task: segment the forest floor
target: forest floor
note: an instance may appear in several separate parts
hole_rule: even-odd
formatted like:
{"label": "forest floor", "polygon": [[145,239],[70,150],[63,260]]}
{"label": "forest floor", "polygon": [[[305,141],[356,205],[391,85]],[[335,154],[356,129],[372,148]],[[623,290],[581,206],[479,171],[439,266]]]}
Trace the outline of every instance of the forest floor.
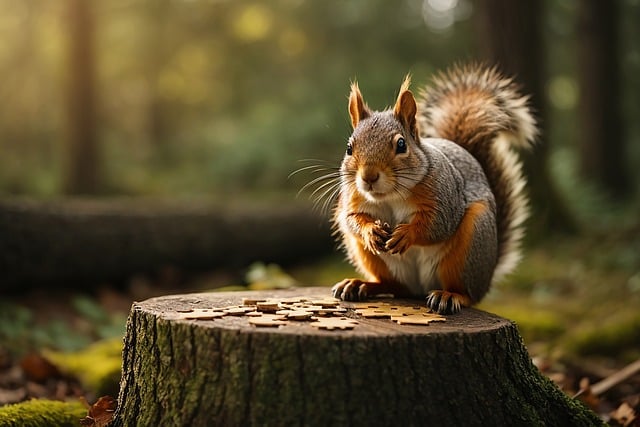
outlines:
{"label": "forest floor", "polygon": [[[528,250],[520,267],[507,281],[494,287],[479,307],[515,321],[537,366],[571,396],[578,395],[606,421],[613,425],[640,425],[640,371],[640,233],[626,233],[615,236],[582,238],[559,238]],[[127,315],[132,302],[159,295],[195,291],[242,289],[264,289],[295,286],[329,286],[344,277],[354,275],[353,269],[336,254],[313,264],[282,270],[279,266],[255,264],[245,272],[218,271],[188,277],[169,267],[152,276],[134,276],[123,286],[97,284],[90,292],[41,290],[4,297],[0,302],[0,406],[33,397],[60,399],[81,395],[91,402],[103,394],[117,395],[118,365],[111,366],[111,382],[92,381],[81,374],[84,366],[117,363]],[[74,360],[70,374],[65,364],[66,355],[84,353],[85,365]],[[104,343],[110,357],[103,359],[94,350],[86,351],[95,342]]]}

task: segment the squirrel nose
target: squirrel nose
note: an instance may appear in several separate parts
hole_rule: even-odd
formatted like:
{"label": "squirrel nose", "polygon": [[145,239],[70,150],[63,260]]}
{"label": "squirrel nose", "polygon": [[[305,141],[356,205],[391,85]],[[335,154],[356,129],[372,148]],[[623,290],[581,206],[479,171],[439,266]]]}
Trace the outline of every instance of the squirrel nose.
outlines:
{"label": "squirrel nose", "polygon": [[368,184],[371,185],[375,183],[379,178],[380,175],[379,172],[371,170],[364,170],[361,175],[362,179]]}

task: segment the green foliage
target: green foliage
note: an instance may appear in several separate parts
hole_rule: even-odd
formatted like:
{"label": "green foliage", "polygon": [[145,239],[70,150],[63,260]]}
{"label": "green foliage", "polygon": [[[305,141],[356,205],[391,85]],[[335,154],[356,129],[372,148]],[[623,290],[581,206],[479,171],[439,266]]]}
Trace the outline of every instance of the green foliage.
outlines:
{"label": "green foliage", "polygon": [[248,288],[252,290],[285,289],[295,286],[297,282],[279,266],[275,264],[270,264],[266,265],[258,262],[250,266],[246,274],[246,280],[248,284]]}
{"label": "green foliage", "polygon": [[79,425],[79,420],[87,415],[87,410],[81,402],[69,402],[53,401],[41,399],[35,399],[29,401],[0,407],[0,425],[6,427],[47,427],[51,426],[68,427],[75,427]]}
{"label": "green foliage", "polygon": [[34,311],[21,305],[6,301],[0,302],[0,342],[12,353],[18,355],[41,348],[49,348],[67,351],[74,351],[84,348],[97,339],[120,338],[124,335],[126,313],[109,313],[93,299],[86,296],[79,295],[72,298],[73,312],[49,313],[49,319],[45,322],[39,320]]}
{"label": "green foliage", "polygon": [[79,334],[73,330],[69,324],[59,319],[55,319],[40,325],[34,318],[33,312],[23,306],[11,304],[3,301],[0,305],[0,339],[5,347],[12,353],[19,354],[38,348],[51,346],[56,348],[75,349],[83,347],[89,344],[90,338],[84,334]]}

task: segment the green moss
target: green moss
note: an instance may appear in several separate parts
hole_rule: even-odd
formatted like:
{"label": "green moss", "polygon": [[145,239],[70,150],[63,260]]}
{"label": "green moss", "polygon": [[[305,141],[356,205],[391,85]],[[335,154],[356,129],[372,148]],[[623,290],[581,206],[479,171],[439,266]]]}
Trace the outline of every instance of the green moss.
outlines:
{"label": "green moss", "polygon": [[79,420],[87,415],[87,410],[81,402],[65,402],[40,399],[35,399],[19,403],[0,407],[0,426],[7,427],[47,427],[51,426],[70,427],[77,427],[79,424]]}
{"label": "green moss", "polygon": [[99,396],[106,395],[116,396],[118,392],[122,361],[121,362],[122,342],[122,338],[115,338],[97,342],[78,352],[66,353],[49,351],[44,354],[61,369],[79,378],[85,386],[91,390]]}
{"label": "green moss", "polygon": [[545,310],[523,306],[512,306],[508,307],[496,306],[495,307],[488,304],[482,304],[479,308],[492,312],[500,316],[515,322],[521,335],[522,335],[526,342],[531,342],[537,340],[548,339],[556,337],[560,335],[564,332],[563,321],[555,312],[549,310]]}
{"label": "green moss", "polygon": [[597,323],[587,326],[580,330],[575,332],[568,340],[566,345],[569,350],[582,355],[592,355],[594,354],[615,356],[624,351],[635,348],[640,341],[640,314],[636,313],[632,316],[628,315],[619,318],[615,316],[607,320],[605,324]]}

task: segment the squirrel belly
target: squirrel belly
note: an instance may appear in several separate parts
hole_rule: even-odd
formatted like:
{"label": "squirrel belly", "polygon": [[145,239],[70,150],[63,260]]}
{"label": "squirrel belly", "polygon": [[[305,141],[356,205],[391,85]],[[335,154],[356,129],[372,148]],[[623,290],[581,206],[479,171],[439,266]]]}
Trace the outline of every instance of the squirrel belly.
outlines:
{"label": "squirrel belly", "polygon": [[334,226],[351,262],[366,279],[346,279],[333,286],[333,295],[346,300],[358,300],[379,294],[392,294],[397,297],[426,297],[429,308],[441,313],[455,313],[463,307],[475,304],[485,295],[493,281],[510,271],[519,260],[519,244],[523,234],[522,225],[527,213],[520,162],[510,147],[526,147],[536,134],[535,122],[527,106],[527,98],[519,95],[510,79],[505,79],[493,69],[471,66],[454,69],[437,77],[432,87],[425,90],[418,104],[410,90],[408,77],[403,83],[394,107],[380,112],[370,110],[364,101],[357,84],[352,84],[349,100],[349,112],[353,128],[341,166],[338,199],[334,212]]}

